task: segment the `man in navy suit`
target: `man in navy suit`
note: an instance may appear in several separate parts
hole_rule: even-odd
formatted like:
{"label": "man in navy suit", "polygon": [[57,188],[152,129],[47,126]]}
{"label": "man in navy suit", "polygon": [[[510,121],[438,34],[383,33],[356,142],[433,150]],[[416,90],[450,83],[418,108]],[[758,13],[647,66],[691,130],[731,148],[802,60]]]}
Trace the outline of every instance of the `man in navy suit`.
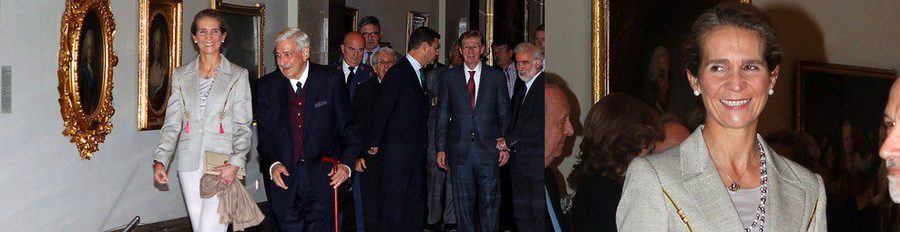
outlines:
{"label": "man in navy suit", "polygon": [[475,216],[479,217],[479,226],[481,232],[499,231],[500,182],[499,177],[499,166],[505,165],[509,156],[508,151],[499,149],[498,142],[503,141],[510,120],[508,116],[509,106],[509,98],[504,74],[498,70],[480,62],[486,49],[484,39],[479,31],[467,31],[460,36],[459,42],[465,65],[456,66],[445,72],[441,78],[440,92],[437,112],[436,137],[437,161],[439,166],[448,170],[452,181],[453,196],[455,201],[459,231],[476,231]]}
{"label": "man in navy suit", "polygon": [[[328,66],[343,74],[341,79],[348,91],[352,103],[358,86],[362,83],[373,79],[374,74],[372,67],[361,63],[364,51],[365,40],[360,32],[352,31],[345,34],[341,47],[342,57],[337,61]],[[362,201],[362,197],[359,190],[361,189],[360,185],[359,174],[352,178],[352,189],[351,187],[352,203],[341,205],[344,217],[343,218],[345,225],[355,225],[358,231],[365,231],[363,220]],[[355,124],[358,125],[363,122],[356,121]],[[364,153],[362,150],[358,153]]]}
{"label": "man in navy suit", "polygon": [[371,66],[361,63],[363,57],[365,42],[365,40],[359,32],[353,31],[347,33],[344,38],[341,48],[342,56],[338,61],[331,64],[328,66],[341,72],[343,77],[341,80],[346,84],[351,100],[354,97],[356,88],[362,83],[374,78],[374,71]]}
{"label": "man in navy suit", "polygon": [[[352,123],[353,115],[348,94],[340,78],[340,74],[333,69],[308,62],[309,52],[309,37],[299,29],[287,28],[276,37],[275,56],[279,69],[261,78],[258,82],[258,112],[257,116],[259,144],[258,149],[261,156],[261,167],[268,167],[273,184],[269,185],[272,201],[270,205],[281,231],[331,231],[335,228],[333,213],[334,208],[333,193],[339,189],[346,190],[341,184],[351,176],[350,168],[361,146]],[[339,160],[340,164],[325,163],[326,158]]]}
{"label": "man in navy suit", "polygon": [[513,121],[511,130],[508,134],[509,147],[514,151],[510,163],[510,173],[512,188],[514,215],[516,226],[519,231],[545,231],[545,223],[551,223],[545,218],[546,207],[543,170],[544,166],[544,141],[545,117],[544,94],[543,53],[540,47],[530,42],[524,42],[515,47],[516,65],[519,77],[525,86],[517,89],[512,100]]}
{"label": "man in navy suit", "polygon": [[440,46],[440,34],[427,27],[419,27],[412,32],[409,39],[407,55],[388,71],[382,83],[382,91],[378,98],[372,130],[369,153],[379,156],[381,165],[380,190],[377,194],[381,218],[379,231],[390,232],[423,231],[425,210],[425,165],[428,137],[426,122],[430,105],[423,67],[431,63],[438,53]]}

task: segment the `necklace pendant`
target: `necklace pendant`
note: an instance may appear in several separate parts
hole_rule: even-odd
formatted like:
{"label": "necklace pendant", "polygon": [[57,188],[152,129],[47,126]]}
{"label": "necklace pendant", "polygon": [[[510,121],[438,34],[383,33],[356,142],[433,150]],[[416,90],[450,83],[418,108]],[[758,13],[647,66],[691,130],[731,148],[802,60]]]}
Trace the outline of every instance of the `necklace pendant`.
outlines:
{"label": "necklace pendant", "polygon": [[740,189],[740,187],[736,182],[732,182],[730,186],[729,185],[729,190],[733,192],[734,192]]}

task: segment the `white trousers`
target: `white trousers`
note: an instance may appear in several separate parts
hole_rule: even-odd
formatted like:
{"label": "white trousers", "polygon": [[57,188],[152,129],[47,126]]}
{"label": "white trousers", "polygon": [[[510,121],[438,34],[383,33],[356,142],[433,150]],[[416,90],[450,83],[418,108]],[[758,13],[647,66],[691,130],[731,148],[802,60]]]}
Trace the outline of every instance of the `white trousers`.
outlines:
{"label": "white trousers", "polygon": [[207,199],[202,199],[200,195],[200,181],[203,174],[205,159],[204,155],[201,155],[198,169],[194,171],[182,172],[178,172],[179,177],[183,194],[186,204],[193,231],[202,232],[226,232],[228,225],[219,223],[220,216],[217,212],[219,201],[218,196],[214,196]]}

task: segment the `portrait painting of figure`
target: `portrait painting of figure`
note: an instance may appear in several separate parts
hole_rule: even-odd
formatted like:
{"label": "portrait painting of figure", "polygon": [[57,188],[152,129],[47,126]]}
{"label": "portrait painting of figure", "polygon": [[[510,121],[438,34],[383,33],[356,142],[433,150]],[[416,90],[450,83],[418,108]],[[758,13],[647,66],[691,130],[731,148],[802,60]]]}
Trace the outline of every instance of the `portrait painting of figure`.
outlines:
{"label": "portrait painting of figure", "polygon": [[148,92],[147,96],[149,104],[147,109],[158,112],[162,110],[165,105],[167,97],[170,76],[169,63],[171,62],[169,54],[170,47],[169,46],[170,36],[168,30],[169,27],[164,14],[156,14],[153,18],[150,24],[149,55],[148,74]]}
{"label": "portrait painting of figure", "polygon": [[83,112],[87,115],[92,114],[98,106],[102,91],[103,79],[103,72],[102,65],[104,45],[102,41],[101,26],[97,13],[93,11],[88,11],[85,16],[83,27],[79,39],[77,64],[77,81],[79,101]]}

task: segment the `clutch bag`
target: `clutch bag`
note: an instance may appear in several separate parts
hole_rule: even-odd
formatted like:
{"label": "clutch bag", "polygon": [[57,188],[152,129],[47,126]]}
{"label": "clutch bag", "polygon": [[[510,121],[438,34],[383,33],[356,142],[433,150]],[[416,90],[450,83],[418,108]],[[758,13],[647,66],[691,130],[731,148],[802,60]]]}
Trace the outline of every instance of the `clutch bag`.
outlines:
{"label": "clutch bag", "polygon": [[[204,155],[205,155],[204,173],[218,176],[220,173],[214,169],[227,163],[231,155],[216,152],[206,151]],[[240,168],[237,174],[238,179],[243,179],[246,175],[245,169]]]}

